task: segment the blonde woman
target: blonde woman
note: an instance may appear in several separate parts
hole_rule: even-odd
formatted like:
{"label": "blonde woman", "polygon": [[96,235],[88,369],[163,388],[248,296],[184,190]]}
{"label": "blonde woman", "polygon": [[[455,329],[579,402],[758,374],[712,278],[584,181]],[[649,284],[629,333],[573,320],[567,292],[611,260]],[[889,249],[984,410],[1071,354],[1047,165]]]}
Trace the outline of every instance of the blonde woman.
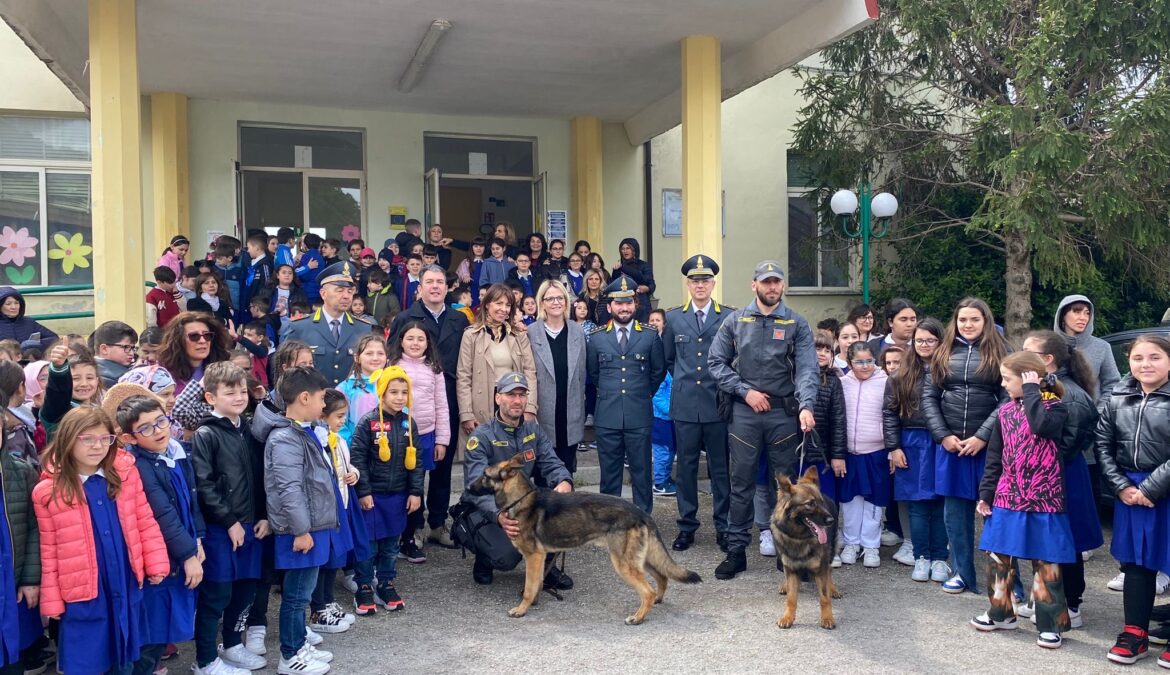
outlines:
{"label": "blonde woman", "polygon": [[564,284],[557,280],[545,280],[536,294],[537,320],[529,326],[527,333],[536,365],[536,380],[539,389],[537,421],[554,444],[556,454],[571,473],[575,473],[577,446],[584,436],[585,408],[586,348],[585,335],[581,325],[569,319],[569,310],[572,297]]}

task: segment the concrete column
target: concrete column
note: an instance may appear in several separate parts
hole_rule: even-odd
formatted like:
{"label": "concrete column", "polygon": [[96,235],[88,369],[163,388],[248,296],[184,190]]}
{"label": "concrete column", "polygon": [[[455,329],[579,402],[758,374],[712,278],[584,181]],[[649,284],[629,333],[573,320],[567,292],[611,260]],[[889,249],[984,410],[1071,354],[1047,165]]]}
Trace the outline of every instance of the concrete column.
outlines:
{"label": "concrete column", "polygon": [[[153,181],[153,216],[148,229],[152,234],[148,239],[145,265],[150,266],[157,255],[168,245],[170,238],[179,233],[190,238],[190,212],[188,174],[187,96],[175,93],[153,93],[151,98],[152,169]],[[198,251],[200,246],[193,245],[192,249]]]}
{"label": "concrete column", "polygon": [[96,323],[117,319],[139,328],[145,324],[144,249],[140,156],[141,119],[137,48],[136,0],[89,0],[89,28],[93,205],[95,316]]}
{"label": "concrete column", "polygon": [[[602,145],[602,123],[598,117],[578,117],[571,120],[571,142],[572,196],[577,237],[589,241],[594,251],[605,251],[603,224]],[[565,244],[568,252],[575,242],[571,240]]]}
{"label": "concrete column", "polygon": [[730,262],[722,259],[721,116],[721,73],[720,44],[717,38],[706,36],[690,36],[681,41],[682,79],[682,229],[684,258],[700,253],[712,257],[726,269]]}

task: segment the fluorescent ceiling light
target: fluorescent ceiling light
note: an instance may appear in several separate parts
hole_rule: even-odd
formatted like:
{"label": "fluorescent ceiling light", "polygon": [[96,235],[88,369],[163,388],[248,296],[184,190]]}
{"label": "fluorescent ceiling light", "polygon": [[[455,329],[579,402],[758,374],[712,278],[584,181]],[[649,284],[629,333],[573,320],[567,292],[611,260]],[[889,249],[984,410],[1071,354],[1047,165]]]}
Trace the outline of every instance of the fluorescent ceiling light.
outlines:
{"label": "fluorescent ceiling light", "polygon": [[447,19],[436,19],[431,23],[419,44],[414,55],[399,80],[397,88],[401,93],[408,93],[414,88],[421,76],[440,39],[453,26]]}

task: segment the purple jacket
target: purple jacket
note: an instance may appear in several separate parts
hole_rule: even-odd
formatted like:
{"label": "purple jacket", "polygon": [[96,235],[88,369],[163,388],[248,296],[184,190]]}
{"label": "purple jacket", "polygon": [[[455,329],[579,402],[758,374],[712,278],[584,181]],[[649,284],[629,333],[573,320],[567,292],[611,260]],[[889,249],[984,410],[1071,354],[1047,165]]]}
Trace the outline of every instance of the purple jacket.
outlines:
{"label": "purple jacket", "polygon": [[11,339],[24,344],[35,333],[40,333],[39,347],[44,350],[58,338],[57,334],[34,320],[25,316],[26,310],[26,304],[22,295],[12,287],[5,286],[0,288],[0,305],[9,297],[15,297],[20,306],[19,312],[15,318],[9,318],[0,313],[0,340]]}
{"label": "purple jacket", "polygon": [[1025,512],[1062,512],[1066,509],[1063,470],[1064,459],[1057,444],[1067,418],[1067,410],[1061,400],[1050,393],[1042,393],[1038,385],[1028,384],[1023,387],[1023,398],[1007,402],[998,409],[987,449],[985,469],[979,490],[980,499],[994,507]]}

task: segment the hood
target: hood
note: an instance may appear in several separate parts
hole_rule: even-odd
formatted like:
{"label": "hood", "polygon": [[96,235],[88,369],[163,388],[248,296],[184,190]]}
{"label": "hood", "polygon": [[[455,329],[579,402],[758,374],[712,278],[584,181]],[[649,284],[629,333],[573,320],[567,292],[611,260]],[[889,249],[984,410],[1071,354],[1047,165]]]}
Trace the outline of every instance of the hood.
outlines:
{"label": "hood", "polygon": [[1063,335],[1065,334],[1061,327],[1061,320],[1069,305],[1078,302],[1082,302],[1089,305],[1091,313],[1089,321],[1084,332],[1080,335],[1074,337],[1073,341],[1077,347],[1081,347],[1081,341],[1085,339],[1093,336],[1095,325],[1095,317],[1096,313],[1095,306],[1089,298],[1083,295],[1076,294],[1066,296],[1060,301],[1054,319],[1053,330],[1059,334]]}
{"label": "hood", "polygon": [[633,238],[623,238],[619,244],[619,261],[620,259],[620,247],[627,244],[631,246],[634,252],[634,259],[640,259],[640,246],[637,240]]}
{"label": "hood", "polygon": [[271,402],[266,400],[257,406],[252,424],[252,432],[257,441],[265,441],[274,430],[292,426],[292,421],[283,415]]}
{"label": "hood", "polygon": [[4,286],[0,288],[0,305],[9,297],[14,297],[18,300],[20,307],[19,314],[13,320],[18,320],[24,317],[26,310],[26,305],[25,300],[23,297],[14,287]]}

